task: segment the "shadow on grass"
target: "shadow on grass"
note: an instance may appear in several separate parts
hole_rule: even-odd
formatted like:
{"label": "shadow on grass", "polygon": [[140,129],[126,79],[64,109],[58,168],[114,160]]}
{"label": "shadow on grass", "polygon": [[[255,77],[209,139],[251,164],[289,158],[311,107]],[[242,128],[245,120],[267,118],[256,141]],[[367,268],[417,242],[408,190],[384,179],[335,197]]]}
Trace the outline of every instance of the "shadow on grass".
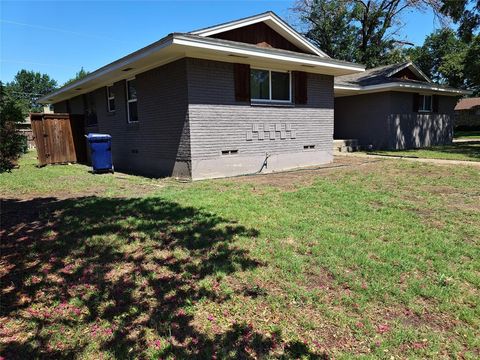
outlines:
{"label": "shadow on grass", "polygon": [[267,356],[320,358],[301,343],[283,341],[280,333],[267,336],[244,324],[232,323],[226,331],[221,329],[208,333],[193,325],[194,306],[204,299],[216,298],[211,291],[200,285],[203,279],[220,274],[228,274],[260,266],[246,251],[234,246],[234,237],[257,237],[258,231],[208,212],[156,198],[113,198],[83,197],[72,199],[39,198],[26,201],[7,199],[2,202],[1,282],[2,286],[1,317],[4,321],[0,327],[2,341],[1,354],[7,358],[71,358],[81,353],[93,358],[105,351],[115,358],[213,358],[249,358]]}
{"label": "shadow on grass", "polygon": [[431,150],[442,153],[455,154],[463,155],[468,157],[474,160],[480,160],[480,141],[464,141],[466,142],[453,143],[452,145],[440,146],[431,148]]}
{"label": "shadow on grass", "polygon": [[[455,160],[456,159],[463,160],[480,161],[480,140],[473,140],[471,141],[458,142],[450,145],[437,146],[426,148],[399,150],[383,150],[369,151],[368,153],[373,155],[394,156],[404,156],[418,158],[426,156],[417,152],[422,151],[429,151],[433,153],[427,158],[442,158]],[[462,155],[462,158],[452,157],[442,157],[442,154],[457,155]],[[436,156],[432,156],[436,154]]]}

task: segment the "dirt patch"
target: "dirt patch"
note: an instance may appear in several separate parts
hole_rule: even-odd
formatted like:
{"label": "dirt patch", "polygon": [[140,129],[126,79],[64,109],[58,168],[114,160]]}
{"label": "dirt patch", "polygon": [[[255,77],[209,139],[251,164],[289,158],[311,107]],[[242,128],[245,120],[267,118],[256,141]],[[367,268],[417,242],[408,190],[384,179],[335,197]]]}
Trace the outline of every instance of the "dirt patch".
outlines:
{"label": "dirt patch", "polygon": [[[314,183],[315,180],[320,177],[341,177],[348,171],[357,171],[367,172],[374,171],[378,165],[383,160],[373,159],[369,159],[341,156],[337,156],[332,163],[323,165],[275,173],[253,175],[251,176],[242,176],[230,179],[228,180],[236,183],[249,184],[260,186],[267,186],[279,188],[288,191],[293,191],[303,186],[308,186]],[[256,192],[261,192],[261,190],[254,188]]]}

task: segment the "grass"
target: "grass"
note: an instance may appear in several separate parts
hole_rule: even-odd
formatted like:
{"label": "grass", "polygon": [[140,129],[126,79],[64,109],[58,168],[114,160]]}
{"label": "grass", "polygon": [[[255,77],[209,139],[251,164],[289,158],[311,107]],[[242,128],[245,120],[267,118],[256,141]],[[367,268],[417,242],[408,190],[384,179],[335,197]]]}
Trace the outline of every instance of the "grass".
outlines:
{"label": "grass", "polygon": [[404,156],[420,158],[453,160],[474,161],[480,161],[480,141],[475,141],[471,141],[458,143],[453,143],[452,145],[438,146],[427,148],[407,150],[397,150],[389,151],[377,150],[369,153],[371,154],[393,156]]}
{"label": "grass", "polygon": [[[329,170],[301,172],[183,184],[131,176],[93,175],[82,165],[34,168],[30,154],[13,173],[0,175],[0,193],[3,199],[0,273],[2,285],[0,329],[1,352],[7,359],[36,357],[93,359],[156,358],[230,358],[436,358],[459,357],[475,359],[480,355],[480,177],[478,170],[463,166],[442,167],[385,160]],[[69,186],[50,184],[62,175],[71,178]]]}
{"label": "grass", "polygon": [[480,131],[455,131],[454,136],[455,139],[480,139]]}

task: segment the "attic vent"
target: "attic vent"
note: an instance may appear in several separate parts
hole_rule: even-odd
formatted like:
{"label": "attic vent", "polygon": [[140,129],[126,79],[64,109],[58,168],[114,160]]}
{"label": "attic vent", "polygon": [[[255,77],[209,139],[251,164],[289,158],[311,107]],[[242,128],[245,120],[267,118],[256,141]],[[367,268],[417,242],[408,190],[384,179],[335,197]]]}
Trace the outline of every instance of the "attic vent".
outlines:
{"label": "attic vent", "polygon": [[124,69],[121,71],[127,72],[133,69],[132,67],[129,67]]}
{"label": "attic vent", "polygon": [[238,150],[222,150],[222,155],[229,155],[238,154]]}
{"label": "attic vent", "polygon": [[315,145],[304,145],[304,150],[313,149],[315,148]]}
{"label": "attic vent", "polygon": [[303,64],[300,66],[309,68],[313,68],[316,66],[312,65],[307,65]]}

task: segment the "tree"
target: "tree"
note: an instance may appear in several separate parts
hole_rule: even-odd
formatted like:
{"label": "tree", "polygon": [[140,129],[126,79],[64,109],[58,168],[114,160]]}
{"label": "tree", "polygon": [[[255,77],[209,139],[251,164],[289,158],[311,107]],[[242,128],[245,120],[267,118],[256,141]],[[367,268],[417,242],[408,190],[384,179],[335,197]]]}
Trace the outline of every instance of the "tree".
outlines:
{"label": "tree", "polygon": [[313,42],[331,57],[348,61],[356,61],[356,50],[355,43],[356,29],[352,24],[352,15],[351,10],[346,2],[340,2],[333,0],[326,0],[322,1],[314,0],[309,8],[304,11],[300,11],[302,20],[310,25],[305,35]]}
{"label": "tree", "polygon": [[49,77],[47,74],[42,74],[38,72],[28,71],[23,69],[16,74],[13,81],[9,83],[7,83],[4,90],[10,98],[14,99],[21,108],[24,114],[31,112],[38,112],[42,110],[42,105],[37,102],[39,98],[55,90],[57,86],[57,82]]}
{"label": "tree", "polygon": [[21,107],[12,99],[6,95],[4,86],[0,81],[0,173],[2,172],[11,170],[14,166],[21,153],[25,151],[26,147],[26,138],[18,132],[17,124],[24,121],[24,116]]}
{"label": "tree", "polygon": [[425,40],[423,45],[418,47],[412,48],[406,51],[407,54],[413,62],[419,66],[422,71],[434,81],[456,87],[465,87],[466,85],[464,70],[465,63],[465,59],[468,49],[468,45],[459,38],[452,29],[446,28],[437,31],[428,36]]}
{"label": "tree", "polygon": [[474,37],[474,32],[480,28],[480,0],[442,0],[442,5],[440,9],[441,13],[451,18],[455,23],[459,24],[458,33],[462,39],[470,43]]}
{"label": "tree", "polygon": [[[391,59],[390,54],[400,44],[404,43],[398,36],[398,31],[402,25],[401,18],[402,13],[409,9],[422,10],[431,7],[438,11],[442,0],[299,0],[294,10],[300,14],[300,18],[307,26],[306,36],[322,48],[335,50],[337,42],[347,49],[346,53],[335,51],[336,58],[363,63],[368,67],[372,67],[388,63]],[[327,20],[327,25],[319,24],[319,19]],[[330,44],[333,40],[334,44]]]}
{"label": "tree", "polygon": [[74,78],[68,80],[62,85],[64,86],[74,82],[81,79],[85,78],[89,73],[89,72],[85,70],[83,69],[85,68],[81,67],[80,71],[77,72]]}
{"label": "tree", "polygon": [[472,40],[465,56],[465,63],[464,72],[466,77],[467,87],[473,90],[476,96],[480,95],[480,35],[478,35],[472,39]]}

